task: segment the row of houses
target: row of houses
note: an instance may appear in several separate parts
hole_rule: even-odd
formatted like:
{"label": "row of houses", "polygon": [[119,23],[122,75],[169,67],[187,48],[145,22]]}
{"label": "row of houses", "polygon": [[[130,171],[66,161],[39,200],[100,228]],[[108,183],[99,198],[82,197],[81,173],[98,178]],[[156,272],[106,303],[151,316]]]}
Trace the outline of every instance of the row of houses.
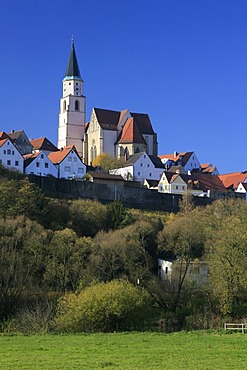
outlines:
{"label": "row of houses", "polygon": [[29,140],[24,131],[11,131],[10,133],[0,132],[0,161],[6,168],[19,171],[20,173],[33,174],[39,176],[52,176],[56,178],[72,179],[76,178],[81,179],[86,175],[86,166],[82,161],[76,149],[73,145],[65,147],[59,150],[45,137],[33,140]]}
{"label": "row of houses", "polygon": [[111,170],[110,174],[120,175],[126,180],[133,181],[137,181],[151,190],[155,190],[161,193],[177,194],[182,195],[187,192],[194,196],[206,197],[214,199],[229,197],[236,197],[245,198],[247,191],[247,171],[233,174],[220,175],[216,167],[210,163],[200,164],[199,160],[194,152],[185,152],[162,155],[158,157],[151,156],[144,152],[133,154],[126,162],[123,167]]}

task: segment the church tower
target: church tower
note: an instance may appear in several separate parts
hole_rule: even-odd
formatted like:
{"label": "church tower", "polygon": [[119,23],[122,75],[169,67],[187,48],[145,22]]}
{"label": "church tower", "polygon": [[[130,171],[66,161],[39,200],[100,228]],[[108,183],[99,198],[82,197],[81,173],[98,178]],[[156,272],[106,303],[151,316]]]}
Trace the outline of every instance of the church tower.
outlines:
{"label": "church tower", "polygon": [[83,154],[83,140],[85,124],[86,106],[86,99],[83,95],[83,81],[81,77],[76,55],[73,37],[72,40],[69,58],[65,76],[63,80],[63,95],[60,101],[59,128],[58,126],[58,148],[62,148],[66,146],[75,145],[76,149],[81,157]]}

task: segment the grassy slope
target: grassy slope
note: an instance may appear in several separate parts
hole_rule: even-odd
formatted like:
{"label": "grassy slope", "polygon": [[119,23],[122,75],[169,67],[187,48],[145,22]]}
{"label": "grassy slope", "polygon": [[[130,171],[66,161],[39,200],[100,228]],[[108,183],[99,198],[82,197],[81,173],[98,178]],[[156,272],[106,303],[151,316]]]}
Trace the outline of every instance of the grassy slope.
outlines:
{"label": "grassy slope", "polygon": [[162,334],[156,333],[105,334],[85,335],[68,335],[0,336],[0,369],[6,370],[11,369],[99,369],[103,368],[116,369],[211,369],[245,369],[247,362],[247,335],[241,334],[224,334],[192,332],[188,333]]}

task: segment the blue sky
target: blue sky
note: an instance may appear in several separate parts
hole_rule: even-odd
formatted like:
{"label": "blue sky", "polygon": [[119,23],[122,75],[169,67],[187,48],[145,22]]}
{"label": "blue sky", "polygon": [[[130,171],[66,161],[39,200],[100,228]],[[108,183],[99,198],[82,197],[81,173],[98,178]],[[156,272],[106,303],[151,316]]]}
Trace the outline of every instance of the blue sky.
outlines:
{"label": "blue sky", "polygon": [[60,0],[0,0],[1,21],[0,26],[0,58],[1,86],[0,91],[1,131],[24,129],[30,138],[46,136],[56,144],[59,107],[59,102],[62,92],[62,82],[68,59],[72,34],[74,34],[76,50],[87,99],[87,118],[89,119],[92,107],[120,110],[127,108],[131,111],[148,113],[158,135],[159,155],[177,151],[195,151],[200,163],[211,162],[223,173],[247,170],[246,138],[247,132],[247,0],[239,0],[72,0],[68,1]]}

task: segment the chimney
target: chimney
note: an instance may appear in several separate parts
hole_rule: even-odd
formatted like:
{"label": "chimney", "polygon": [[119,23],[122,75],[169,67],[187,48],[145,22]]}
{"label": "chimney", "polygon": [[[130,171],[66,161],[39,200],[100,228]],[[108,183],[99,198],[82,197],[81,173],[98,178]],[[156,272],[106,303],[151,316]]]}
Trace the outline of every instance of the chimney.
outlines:
{"label": "chimney", "polygon": [[178,154],[178,152],[176,151],[174,151],[174,159]]}
{"label": "chimney", "polygon": [[11,132],[11,134],[14,134],[15,130],[12,129]]}

